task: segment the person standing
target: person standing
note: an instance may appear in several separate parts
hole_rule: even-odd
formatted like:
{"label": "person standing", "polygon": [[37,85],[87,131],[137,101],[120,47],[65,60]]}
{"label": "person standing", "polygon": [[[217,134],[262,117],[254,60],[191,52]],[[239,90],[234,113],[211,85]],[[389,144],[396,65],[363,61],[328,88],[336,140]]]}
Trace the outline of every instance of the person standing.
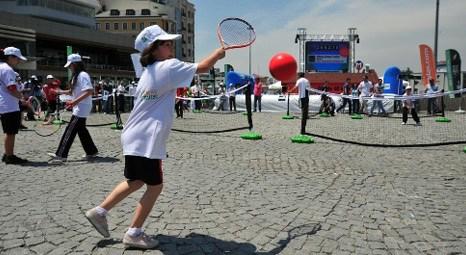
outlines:
{"label": "person standing", "polygon": [[230,111],[234,110],[236,112],[237,108],[236,110],[236,86],[232,84],[231,83],[229,87],[228,85],[227,92],[229,100],[229,105]]}
{"label": "person standing", "polygon": [[359,83],[358,89],[360,92],[360,101],[362,102],[360,110],[361,115],[363,112],[369,113],[368,104],[368,99],[371,95],[373,89],[373,85],[371,81],[369,81],[368,76],[369,75],[364,75],[364,80]]}
{"label": "person standing", "polygon": [[2,162],[9,164],[18,164],[20,165],[28,163],[28,160],[17,157],[14,153],[15,137],[19,130],[21,121],[20,104],[26,106],[28,104],[23,95],[18,89],[18,85],[16,79],[16,74],[13,68],[21,62],[27,60],[21,53],[20,49],[13,47],[8,47],[4,49],[0,49],[0,117],[3,131],[5,135],[4,142],[4,153],[2,157]]}
{"label": "person standing", "polygon": [[106,216],[108,211],[132,193],[140,189],[144,184],[148,187],[136,207],[134,216],[129,228],[124,235],[123,242],[124,246],[146,249],[153,248],[158,245],[157,241],[144,233],[142,227],[163,188],[163,177],[162,160],[166,158],[166,144],[173,122],[173,108],[175,104],[176,88],[189,86],[195,74],[208,72],[216,62],[225,56],[225,51],[221,48],[216,50],[198,64],[183,62],[173,57],[173,40],[179,39],[181,35],[165,33],[157,24],[146,28],[140,32],[135,41],[135,47],[141,54],[141,64],[145,68],[142,74],[137,87],[135,105],[123,130],[121,139],[125,161],[124,175],[126,179],[116,186],[100,205],[89,210],[84,214],[100,234],[106,237],[110,237]]}
{"label": "person standing", "polygon": [[356,114],[360,113],[360,103],[359,98],[360,92],[358,89],[358,85],[356,84],[352,84],[351,89],[351,93],[353,108],[353,113]]}
{"label": "person standing", "polygon": [[190,88],[190,92],[193,98],[196,98],[193,100],[194,104],[194,108],[193,112],[200,112],[201,110],[202,103],[200,99],[196,99],[201,97],[200,94],[201,94],[200,89],[195,81],[192,86]]}
{"label": "person standing", "polygon": [[253,94],[254,92],[254,107],[253,111],[256,112],[258,107],[260,113],[261,111],[261,105],[262,87],[262,82],[261,82],[259,77],[256,77],[255,80],[254,89]]}
{"label": "person standing", "polygon": [[342,95],[344,96],[342,105],[336,110],[337,114],[340,110],[344,110],[347,104],[349,105],[349,115],[353,114],[352,113],[352,101],[350,97],[352,93],[351,84],[351,80],[350,78],[346,78],[346,80],[344,84],[343,83],[343,88]]}
{"label": "person standing", "polygon": [[187,88],[177,88],[176,92],[175,109],[177,116],[176,118],[183,118],[183,110],[184,112],[183,105],[184,101],[182,98],[186,96]]}
{"label": "person standing", "polygon": [[[407,99],[403,99],[402,106],[402,125],[406,125],[407,124],[408,116],[408,112],[410,112],[414,121],[416,122],[416,126],[421,126],[420,120],[417,114],[414,103],[414,99],[409,98]],[[408,96],[413,96],[412,92],[412,88],[411,86],[407,86],[405,90],[405,94],[402,96],[410,97]]]}
{"label": "person standing", "polygon": [[382,79],[379,79],[377,84],[374,87],[374,92],[372,96],[377,100],[373,100],[371,110],[369,116],[372,116],[374,111],[374,108],[377,107],[378,109],[378,113],[379,115],[381,111],[382,113],[382,115],[385,116],[387,115],[383,105],[383,100],[381,100],[383,97],[383,84]]}
{"label": "person standing", "polygon": [[58,95],[57,92],[59,89],[60,85],[60,81],[55,79],[52,75],[48,74],[46,78],[47,78],[47,83],[43,85],[42,89],[47,103],[47,110],[46,115],[44,119],[44,125],[48,125],[52,123],[53,119],[53,115],[55,114],[57,107],[57,102],[56,100]]}
{"label": "person standing", "polygon": [[53,157],[49,164],[62,164],[67,161],[68,154],[76,135],[78,135],[86,155],[82,158],[91,159],[97,155],[98,151],[86,126],[86,119],[90,114],[92,107],[92,96],[94,91],[89,74],[85,71],[85,67],[81,57],[79,54],[71,54],[67,57],[67,61],[64,67],[66,68],[70,68],[72,72],[72,77],[70,81],[70,86],[69,90],[62,90],[57,92],[60,94],[72,94],[72,99],[66,102],[66,109],[72,109],[72,117],[63,134],[58,147],[55,153],[49,153],[48,155]]}
{"label": "person standing", "polygon": [[125,111],[125,93],[126,91],[124,86],[123,83],[120,83],[117,88],[118,105],[118,109],[120,113],[124,113]]}
{"label": "person standing", "polygon": [[[438,97],[429,97],[428,100],[428,105],[427,110],[428,114],[432,114],[433,115],[436,113],[440,112],[437,102]],[[427,94],[430,96],[432,96],[438,93],[439,92],[439,88],[434,79],[430,79],[429,81],[429,85],[427,89]]]}
{"label": "person standing", "polygon": [[309,90],[311,89],[310,84],[310,82],[304,76],[304,72],[300,72],[299,74],[298,72],[298,77],[299,77],[296,83],[295,87],[298,87],[298,93],[302,110],[302,117],[301,134],[305,134],[305,127],[307,122],[309,109]]}

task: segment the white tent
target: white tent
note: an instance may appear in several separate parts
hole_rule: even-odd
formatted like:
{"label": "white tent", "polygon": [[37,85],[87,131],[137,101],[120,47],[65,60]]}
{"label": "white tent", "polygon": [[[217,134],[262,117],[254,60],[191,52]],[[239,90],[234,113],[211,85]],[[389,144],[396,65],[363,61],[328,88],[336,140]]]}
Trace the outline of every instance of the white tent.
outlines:
{"label": "white tent", "polygon": [[281,81],[279,81],[277,82],[272,84],[268,86],[268,89],[271,90],[281,90],[282,88],[282,86]]}

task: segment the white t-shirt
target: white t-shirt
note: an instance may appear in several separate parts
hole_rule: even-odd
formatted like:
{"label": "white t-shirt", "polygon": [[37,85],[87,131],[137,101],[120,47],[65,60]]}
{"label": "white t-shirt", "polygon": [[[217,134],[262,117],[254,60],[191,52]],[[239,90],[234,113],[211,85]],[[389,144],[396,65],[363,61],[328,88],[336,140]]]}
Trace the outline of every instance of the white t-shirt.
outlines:
{"label": "white t-shirt", "polygon": [[193,79],[197,68],[197,64],[183,62],[177,59],[171,59],[163,61],[156,62],[144,69],[137,86],[134,107],[124,127],[121,139],[124,155],[130,155],[144,157],[154,159],[166,159],[166,142],[168,138],[173,121],[173,111],[175,103],[176,89],[182,87],[188,87]]}
{"label": "white t-shirt", "polygon": [[370,81],[364,82],[366,81],[362,81],[359,85],[358,89],[361,91],[361,95],[359,96],[370,96],[370,91],[373,87],[372,83]]}
{"label": "white t-shirt", "polygon": [[310,90],[310,84],[308,80],[306,78],[302,77],[298,79],[296,83],[296,86],[298,86],[298,90],[299,98],[305,98],[306,96],[306,90]]}
{"label": "white t-shirt", "polygon": [[[86,72],[82,71],[78,76],[76,83],[73,87],[72,95],[73,99],[77,98],[88,90],[93,90],[93,86],[90,77]],[[87,118],[90,114],[92,107],[92,96],[88,96],[73,107],[73,115],[83,118]]]}
{"label": "white t-shirt", "polygon": [[19,111],[19,99],[10,94],[7,87],[11,85],[16,85],[18,90],[16,79],[16,73],[8,64],[4,62],[0,62],[0,114]]}

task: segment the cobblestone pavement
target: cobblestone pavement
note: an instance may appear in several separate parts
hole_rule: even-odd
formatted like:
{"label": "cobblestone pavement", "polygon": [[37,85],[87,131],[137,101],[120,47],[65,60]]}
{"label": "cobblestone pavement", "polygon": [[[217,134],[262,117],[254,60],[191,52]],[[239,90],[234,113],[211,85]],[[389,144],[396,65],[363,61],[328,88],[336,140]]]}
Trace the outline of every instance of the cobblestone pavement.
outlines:
{"label": "cobblestone pavement", "polygon": [[[160,242],[158,249],[146,251],[124,249],[121,239],[132,217],[132,211],[143,190],[134,193],[110,212],[109,221],[112,238],[104,239],[93,229],[84,217],[84,211],[98,204],[123,177],[123,163],[119,136],[121,132],[105,127],[91,127],[90,132],[100,151],[100,157],[91,163],[79,159],[83,152],[79,141],[75,141],[66,166],[48,166],[46,153],[55,150],[64,128],[51,137],[40,137],[29,131],[22,131],[17,138],[16,153],[35,162],[29,166],[13,166],[2,164],[0,174],[0,254],[289,254],[463,254],[466,250],[466,155],[463,151],[463,145],[408,149],[363,147],[317,139],[315,144],[292,144],[289,138],[299,132],[299,120],[282,120],[279,114],[258,113],[254,115],[255,131],[262,133],[264,139],[258,141],[240,140],[240,131],[221,134],[189,134],[173,132],[169,140],[168,149],[169,157],[164,163],[165,186],[163,192],[145,225],[146,232],[155,236]],[[93,115],[87,122],[97,124],[113,119],[108,115]],[[313,230],[303,235],[295,235],[292,230],[297,227],[309,227]]]}

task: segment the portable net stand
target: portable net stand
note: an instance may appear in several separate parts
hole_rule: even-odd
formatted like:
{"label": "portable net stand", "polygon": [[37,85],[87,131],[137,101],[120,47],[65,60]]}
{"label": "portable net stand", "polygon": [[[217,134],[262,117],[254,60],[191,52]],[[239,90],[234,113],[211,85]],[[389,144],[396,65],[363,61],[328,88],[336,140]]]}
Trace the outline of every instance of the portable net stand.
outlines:
{"label": "portable net stand", "polygon": [[286,115],[282,117],[282,119],[287,120],[294,119],[295,117],[291,115],[290,114],[290,96],[288,92],[287,94],[287,111]]}
{"label": "portable net stand", "polygon": [[[454,113],[458,106],[458,101],[464,102],[462,97],[451,98],[450,95],[459,95],[465,89],[461,90],[429,95],[397,96],[384,94],[380,97],[353,98],[348,96],[352,100],[359,100],[364,109],[360,112],[354,115],[340,113],[329,117],[318,116],[306,124],[304,134],[339,142],[366,146],[387,147],[417,147],[436,146],[456,144],[466,144],[466,115]],[[325,92],[333,101],[336,109],[342,102],[342,95]],[[403,103],[412,104],[413,111],[409,108],[402,108]],[[324,92],[312,89],[315,93],[320,94]]]}
{"label": "portable net stand", "polygon": [[204,95],[199,98],[187,97],[178,97],[177,99],[182,101],[183,109],[182,116],[175,118],[173,122],[172,130],[178,132],[203,134],[223,133],[244,130],[251,130],[253,126],[252,121],[251,103],[250,96],[248,102],[248,96],[250,93],[249,85],[244,85],[230,92],[232,93],[236,93],[236,98],[244,96],[246,99],[246,115],[243,115],[244,112],[231,110],[231,112],[225,95]]}
{"label": "portable net stand", "polygon": [[53,119],[52,124],[57,125],[62,125],[66,122],[62,120],[60,116],[60,109],[61,103],[59,102],[63,101],[60,99],[60,96],[57,96],[56,99],[56,109],[54,115],[54,121]]}
{"label": "portable net stand", "polygon": [[111,129],[116,130],[122,130],[123,128],[123,124],[122,122],[120,113],[119,108],[119,101],[117,96],[117,92],[115,91],[114,90],[114,94],[113,98],[115,107],[115,111],[116,121],[115,123],[111,124]]}
{"label": "portable net stand", "polygon": [[295,135],[289,139],[293,142],[291,143],[305,143],[307,144],[314,143],[314,138],[311,136],[306,134],[306,128],[307,122],[309,118],[309,98],[306,99],[304,105],[301,105],[301,130],[299,135]]}

